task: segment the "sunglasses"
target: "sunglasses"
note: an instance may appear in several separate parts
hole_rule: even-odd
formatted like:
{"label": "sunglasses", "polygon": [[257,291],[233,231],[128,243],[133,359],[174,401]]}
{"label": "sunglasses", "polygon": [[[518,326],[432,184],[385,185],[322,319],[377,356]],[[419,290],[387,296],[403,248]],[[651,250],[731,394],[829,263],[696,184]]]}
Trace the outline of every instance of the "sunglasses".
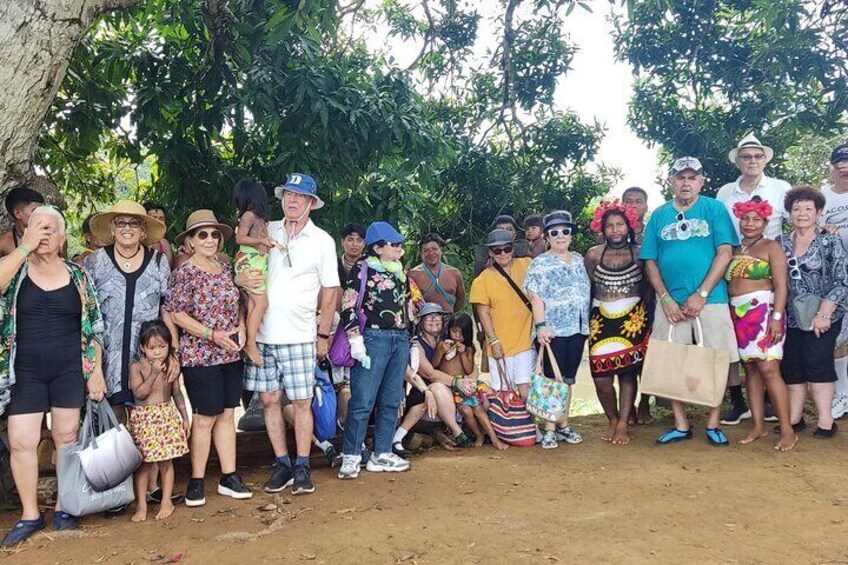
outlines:
{"label": "sunglasses", "polygon": [[513,252],[513,246],[511,245],[501,247],[494,247],[489,249],[494,255],[509,254]]}
{"label": "sunglasses", "polygon": [[796,280],[800,280],[801,276],[799,262],[797,257],[789,257],[787,261],[787,265],[789,269],[789,274],[792,279]]}
{"label": "sunglasses", "polygon": [[119,229],[123,229],[128,227],[134,229],[139,229],[143,223],[137,219],[133,219],[131,220],[118,220],[113,222],[114,226]]}
{"label": "sunglasses", "polygon": [[557,237],[561,235],[564,236],[569,236],[573,233],[570,227],[564,227],[566,228],[548,230],[549,237]]}
{"label": "sunglasses", "polygon": [[211,231],[198,231],[195,235],[196,238],[202,241],[206,240],[210,236],[215,240],[220,240],[223,234],[218,230],[213,230]]}

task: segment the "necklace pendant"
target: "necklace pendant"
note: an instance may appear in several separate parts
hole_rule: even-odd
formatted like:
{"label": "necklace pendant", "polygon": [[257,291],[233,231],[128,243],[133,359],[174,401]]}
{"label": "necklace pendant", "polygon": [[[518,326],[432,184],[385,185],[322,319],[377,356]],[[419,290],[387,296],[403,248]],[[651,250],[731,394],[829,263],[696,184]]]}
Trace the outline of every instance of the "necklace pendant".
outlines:
{"label": "necklace pendant", "polygon": [[124,262],[123,265],[124,269],[128,270],[131,266],[130,262],[126,261],[128,262]]}

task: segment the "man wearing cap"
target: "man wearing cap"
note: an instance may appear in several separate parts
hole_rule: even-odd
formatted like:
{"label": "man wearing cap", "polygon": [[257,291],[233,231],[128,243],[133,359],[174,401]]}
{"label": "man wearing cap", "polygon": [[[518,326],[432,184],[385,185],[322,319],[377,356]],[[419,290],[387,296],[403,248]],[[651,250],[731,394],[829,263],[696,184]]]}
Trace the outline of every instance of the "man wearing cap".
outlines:
{"label": "man wearing cap", "polygon": [[[822,192],[826,201],[824,209],[819,221],[829,232],[839,236],[848,251],[848,142],[843,142],[833,150],[830,157],[831,169],[831,183],[822,186]],[[837,380],[832,409],[832,414],[835,419],[844,416],[848,410],[848,351],[846,351],[846,342],[848,342],[848,324],[843,324],[843,328],[840,332],[836,344],[837,348],[834,355]]]}
{"label": "man wearing cap", "polygon": [[[305,173],[291,174],[284,186],[275,187],[275,196],[280,199],[284,214],[284,220],[269,222],[268,235],[280,244],[269,251],[268,294],[269,306],[263,318],[256,339],[262,362],[260,367],[248,362],[245,377],[245,389],[260,393],[267,432],[277,460],[277,465],[263,489],[270,493],[280,492],[291,484],[293,495],[314,492],[309,469],[309,456],[312,443],[313,424],[311,404],[315,382],[314,369],[317,357],[325,358],[329,347],[329,336],[340,293],[340,283],[334,241],[330,235],[316,226],[309,217],[312,210],[320,209],[325,203],[317,196],[317,183]],[[297,456],[293,464],[289,456],[281,407],[283,390],[294,407],[295,433]],[[320,318],[316,325],[316,309],[319,291],[321,295]]]}
{"label": "man wearing cap", "polygon": [[443,262],[443,248],[446,242],[436,233],[429,233],[424,236],[420,243],[420,248],[422,263],[411,270],[408,274],[416,283],[421,291],[426,302],[439,304],[447,313],[459,312],[465,304],[466,296],[463,277],[459,270]]}
{"label": "man wearing cap", "polygon": [[[532,251],[528,243],[525,239],[518,239],[518,224],[512,216],[505,214],[496,217],[492,222],[489,229],[507,231],[512,235],[514,243],[513,248],[513,258],[532,258]],[[478,245],[474,251],[475,256],[474,275],[475,277],[487,267],[491,265],[491,260],[488,248],[484,245]]]}
{"label": "man wearing cap", "polygon": [[[698,194],[705,183],[700,161],[693,157],[683,157],[673,163],[669,180],[675,197],[654,211],[646,227],[639,258],[645,261],[645,270],[658,298],[651,339],[667,339],[671,325],[675,325],[674,342],[692,344],[695,322],[698,317],[703,329],[703,344],[708,347],[728,349],[731,361],[738,361],[736,338],[728,306],[729,296],[723,275],[732,257],[732,247],[740,244],[727,210],[719,201]],[[657,439],[657,443],[663,445],[693,438],[683,402],[672,401],[675,426]],[[719,427],[719,407],[710,410],[706,436],[711,445],[728,446],[727,438]]]}
{"label": "man wearing cap", "polygon": [[[764,174],[765,167],[772,160],[774,153],[772,148],[762,144],[754,134],[750,133],[738,142],[737,147],[731,150],[728,155],[729,161],[735,164],[741,174],[736,180],[721,187],[716,198],[726,206],[737,235],[740,239],[739,219],[731,212],[734,204],[751,200],[754,196],[758,196],[763,200],[768,201],[776,212],[772,215],[764,232],[765,238],[776,239],[782,232],[784,219],[788,219],[788,212],[780,213],[786,192],[792,188],[788,182],[770,177]],[[742,383],[737,364],[733,366],[729,374],[728,386],[730,394],[730,405],[720,422],[725,425],[734,425],[751,416],[742,391]],[[771,420],[776,419],[769,403],[766,410]]]}

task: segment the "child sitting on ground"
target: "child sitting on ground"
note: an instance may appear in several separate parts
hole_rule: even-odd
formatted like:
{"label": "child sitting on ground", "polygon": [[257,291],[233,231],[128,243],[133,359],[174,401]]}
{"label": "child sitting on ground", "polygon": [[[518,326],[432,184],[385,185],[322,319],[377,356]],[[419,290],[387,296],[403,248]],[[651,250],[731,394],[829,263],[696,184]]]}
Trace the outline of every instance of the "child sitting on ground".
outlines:
{"label": "child sitting on ground", "polygon": [[276,241],[269,237],[267,225],[268,219],[267,203],[268,196],[262,184],[253,179],[243,179],[236,184],[233,190],[233,202],[239,214],[238,226],[235,233],[235,241],[240,246],[235,258],[235,269],[237,273],[247,270],[258,270],[263,276],[262,285],[256,289],[245,289],[248,297],[246,327],[246,342],[242,351],[248,360],[256,366],[262,366],[262,361],[256,342],[256,336],[264,314],[268,307],[267,287],[268,265],[268,251],[277,245]]}
{"label": "child sitting on ground", "polygon": [[155,516],[156,520],[165,519],[173,513],[174,507],[171,497],[174,485],[174,470],[172,460],[188,452],[187,439],[190,433],[190,425],[185,403],[180,387],[180,377],[169,383],[167,379],[168,367],[172,359],[171,336],[169,329],[160,319],[142,323],[139,339],[142,358],[132,363],[129,369],[129,380],[136,406],[130,411],[128,428],[143,457],[143,465],[135,472],[136,511],[132,518],[134,522],[145,521],[147,516],[147,501],[146,492],[150,470],[153,465],[158,465],[161,480],[162,498],[159,512]]}
{"label": "child sitting on ground", "polygon": [[488,387],[478,379],[478,373],[475,362],[475,350],[472,339],[473,333],[473,324],[470,316],[464,313],[459,313],[452,318],[448,326],[448,338],[439,342],[431,362],[435,368],[450,375],[455,375],[459,378],[470,378],[478,382],[478,387],[470,396],[460,392],[454,392],[454,397],[465,422],[475,439],[475,446],[483,446],[486,433],[495,447],[500,450],[507,448],[507,444],[503,443],[496,435],[484,407],[479,400],[479,395],[486,392]]}

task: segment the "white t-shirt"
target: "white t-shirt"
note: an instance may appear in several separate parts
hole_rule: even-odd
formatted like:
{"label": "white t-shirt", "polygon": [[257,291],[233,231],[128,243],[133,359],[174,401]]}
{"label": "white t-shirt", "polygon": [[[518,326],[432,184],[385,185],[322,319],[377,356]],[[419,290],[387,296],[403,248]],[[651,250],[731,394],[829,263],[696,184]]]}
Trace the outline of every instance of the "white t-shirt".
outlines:
{"label": "white t-shirt", "polygon": [[[257,337],[257,342],[268,344],[296,344],[313,342],[316,338],[316,322],[317,299],[320,289],[340,286],[335,245],[331,236],[309,220],[302,231],[289,241],[287,254],[274,247],[269,252],[268,295],[269,306],[262,320]],[[269,236],[279,242],[285,242],[287,238],[283,221],[275,221],[268,224]]]}
{"label": "white t-shirt", "polygon": [[735,203],[748,201],[755,195],[770,203],[773,209],[773,213],[764,232],[765,238],[776,239],[782,232],[782,226],[784,218],[788,220],[789,216],[784,210],[784,199],[786,192],[792,188],[788,182],[763,175],[757,187],[749,193],[742,189],[740,184],[741,176],[734,182],[726,184],[719,189],[716,199],[724,203],[729,213],[738,237],[742,238],[739,228],[739,219],[733,213],[732,208]]}
{"label": "white t-shirt", "polygon": [[825,185],[820,189],[826,201],[823,213],[819,221],[819,225],[835,225],[839,227],[838,234],[842,241],[844,246],[848,251],[848,193],[836,193],[831,185]]}

